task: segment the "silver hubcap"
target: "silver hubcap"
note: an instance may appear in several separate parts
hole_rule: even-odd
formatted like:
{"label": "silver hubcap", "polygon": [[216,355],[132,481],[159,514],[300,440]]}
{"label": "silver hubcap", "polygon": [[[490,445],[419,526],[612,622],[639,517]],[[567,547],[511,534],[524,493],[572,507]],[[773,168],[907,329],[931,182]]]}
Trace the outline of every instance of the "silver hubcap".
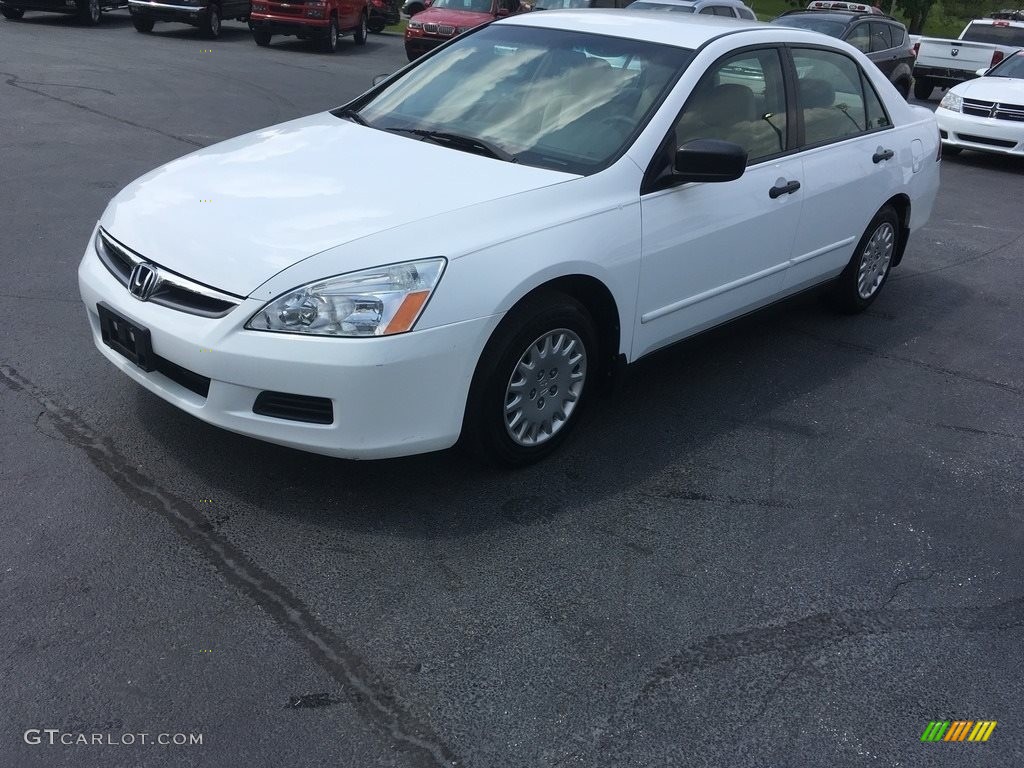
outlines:
{"label": "silver hubcap", "polygon": [[211,30],[215,33],[219,32],[220,26],[220,22],[219,15],[215,8],[211,8],[210,13],[210,26]]}
{"label": "silver hubcap", "polygon": [[877,291],[884,279],[891,261],[895,242],[895,231],[891,223],[885,222],[876,229],[867,242],[862,253],[858,274],[858,294],[863,299],[869,299]]}
{"label": "silver hubcap", "polygon": [[519,360],[510,378],[505,395],[504,415],[507,432],[514,442],[522,446],[534,446],[544,443],[558,433],[569,420],[578,403],[586,378],[586,350],[580,337],[571,330],[562,328],[550,331],[531,343]]}
{"label": "silver hubcap", "polygon": [[98,0],[90,0],[89,6],[90,18],[93,20],[98,20],[100,15],[100,6]]}
{"label": "silver hubcap", "polygon": [[336,27],[334,23],[332,22],[329,33],[330,37],[330,44],[331,48],[337,47],[336,46],[338,38],[338,32]]}
{"label": "silver hubcap", "polygon": [[361,22],[361,35],[364,39],[367,35],[367,21],[364,15]]}

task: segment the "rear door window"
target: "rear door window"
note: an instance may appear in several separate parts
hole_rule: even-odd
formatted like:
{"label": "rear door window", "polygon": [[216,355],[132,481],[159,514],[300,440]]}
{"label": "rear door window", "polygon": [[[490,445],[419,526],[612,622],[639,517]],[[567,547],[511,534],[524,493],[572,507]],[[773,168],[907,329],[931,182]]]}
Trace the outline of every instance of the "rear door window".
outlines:
{"label": "rear door window", "polygon": [[[804,126],[804,144],[810,146],[843,140],[875,129],[878,125],[870,124],[865,96],[865,85],[860,68],[854,60],[838,52],[814,49],[793,48],[792,54],[798,77],[799,97]],[[871,104],[872,124],[876,119],[875,104]],[[877,96],[872,89],[871,94],[876,101]]]}
{"label": "rear door window", "polygon": [[893,43],[890,30],[890,25],[878,22],[872,22],[869,24],[870,38],[870,51],[874,52],[887,50],[893,47]]}

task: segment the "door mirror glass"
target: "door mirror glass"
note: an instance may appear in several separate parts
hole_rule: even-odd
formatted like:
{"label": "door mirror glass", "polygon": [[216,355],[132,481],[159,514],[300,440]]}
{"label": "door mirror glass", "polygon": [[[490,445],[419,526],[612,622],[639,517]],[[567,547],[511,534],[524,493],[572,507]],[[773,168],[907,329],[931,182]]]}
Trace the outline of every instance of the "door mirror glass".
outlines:
{"label": "door mirror glass", "polygon": [[741,146],[731,142],[714,139],[695,139],[678,148],[675,155],[673,181],[680,182],[725,182],[737,179],[743,175],[747,161],[747,151]]}

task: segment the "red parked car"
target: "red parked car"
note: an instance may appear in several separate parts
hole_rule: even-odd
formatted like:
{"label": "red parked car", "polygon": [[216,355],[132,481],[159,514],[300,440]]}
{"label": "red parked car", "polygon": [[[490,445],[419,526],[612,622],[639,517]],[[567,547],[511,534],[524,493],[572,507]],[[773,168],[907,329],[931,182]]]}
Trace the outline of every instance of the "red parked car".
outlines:
{"label": "red parked car", "polygon": [[518,0],[436,0],[408,22],[405,35],[405,46],[408,59],[412,61],[455,36],[469,29],[499,18],[529,10],[529,8]]}
{"label": "red parked car", "polygon": [[250,18],[250,26],[257,46],[268,46],[273,35],[290,35],[305,39],[317,39],[325,52],[334,52],[337,48],[339,37],[352,34],[357,45],[365,44],[368,32],[369,12],[367,0],[297,0],[293,2],[280,2],[276,0],[253,0]]}

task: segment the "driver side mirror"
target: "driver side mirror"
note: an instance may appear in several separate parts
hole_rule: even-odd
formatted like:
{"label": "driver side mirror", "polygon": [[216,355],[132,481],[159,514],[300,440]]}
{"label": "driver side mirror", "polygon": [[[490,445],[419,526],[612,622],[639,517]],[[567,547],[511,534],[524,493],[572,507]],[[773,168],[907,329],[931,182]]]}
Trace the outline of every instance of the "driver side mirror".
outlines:
{"label": "driver side mirror", "polygon": [[677,149],[674,157],[672,181],[677,183],[690,182],[727,182],[740,178],[745,171],[748,153],[743,147],[735,143],[713,139],[696,139],[685,144]]}
{"label": "driver side mirror", "polygon": [[976,75],[980,77],[983,77],[987,75],[987,74],[990,70],[990,68],[982,68],[977,70],[976,71]]}

